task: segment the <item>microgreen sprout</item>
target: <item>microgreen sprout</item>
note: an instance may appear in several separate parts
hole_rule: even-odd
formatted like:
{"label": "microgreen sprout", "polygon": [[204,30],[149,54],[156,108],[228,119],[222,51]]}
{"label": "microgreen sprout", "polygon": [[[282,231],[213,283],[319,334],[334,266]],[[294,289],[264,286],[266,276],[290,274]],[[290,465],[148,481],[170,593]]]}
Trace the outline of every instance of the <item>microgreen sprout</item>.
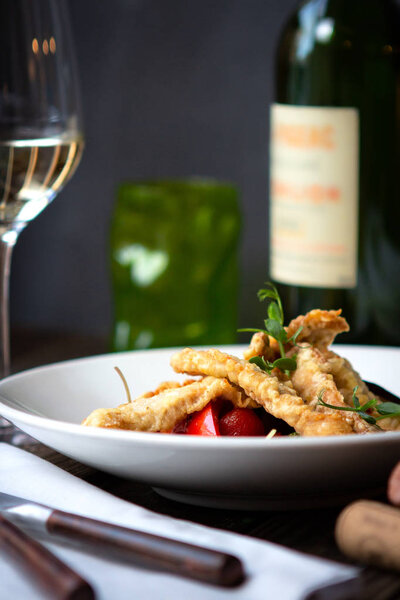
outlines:
{"label": "microgreen sprout", "polygon": [[267,310],[268,318],[264,320],[265,329],[258,329],[252,328],[240,329],[241,332],[261,332],[265,333],[276,340],[278,344],[281,356],[273,362],[265,360],[264,357],[258,356],[252,357],[249,361],[270,374],[273,368],[278,368],[287,373],[295,370],[297,366],[296,355],[290,358],[286,357],[285,344],[289,343],[296,346],[296,340],[302,329],[301,326],[289,339],[286,330],[284,327],[284,313],[280,297],[275,285],[268,281],[267,288],[259,290],[257,295],[260,301],[266,300],[269,302]]}
{"label": "microgreen sprout", "polygon": [[[321,390],[318,396],[318,400],[317,404],[336,410],[348,411],[357,413],[360,417],[368,423],[378,427],[377,422],[382,419],[394,417],[400,417],[400,405],[393,402],[380,402],[374,398],[366,402],[362,406],[357,395],[358,385],[353,390],[352,400],[353,406],[347,406],[345,407],[332,405],[325,402],[323,400],[325,389]],[[380,415],[375,417],[371,415],[366,411],[373,409]]]}

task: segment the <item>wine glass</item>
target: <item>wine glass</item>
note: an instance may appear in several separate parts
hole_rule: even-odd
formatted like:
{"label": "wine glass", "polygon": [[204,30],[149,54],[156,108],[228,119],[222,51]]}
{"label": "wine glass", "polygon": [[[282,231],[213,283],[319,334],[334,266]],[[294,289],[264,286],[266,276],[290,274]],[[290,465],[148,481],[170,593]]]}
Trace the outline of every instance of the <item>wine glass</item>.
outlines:
{"label": "wine glass", "polygon": [[[8,295],[9,291],[9,278],[12,250],[20,231],[48,205],[71,177],[79,163],[83,147],[82,125],[74,55],[65,0],[0,0],[0,379],[9,374],[10,366]],[[0,417],[2,424],[9,423]]]}

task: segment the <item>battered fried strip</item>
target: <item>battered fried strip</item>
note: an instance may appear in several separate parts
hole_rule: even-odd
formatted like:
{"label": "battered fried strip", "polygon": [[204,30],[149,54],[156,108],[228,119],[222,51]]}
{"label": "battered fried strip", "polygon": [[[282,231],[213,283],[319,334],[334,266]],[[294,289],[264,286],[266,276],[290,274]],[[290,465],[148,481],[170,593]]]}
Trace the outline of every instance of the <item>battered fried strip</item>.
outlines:
{"label": "battered fried strip", "polygon": [[198,351],[186,347],[186,349],[174,354],[171,360],[171,366],[178,372],[183,372],[193,375],[211,375],[217,377],[225,377],[233,384],[243,389],[246,395],[252,398],[268,412],[274,416],[284,420],[296,430],[300,435],[331,435],[346,434],[354,432],[351,425],[338,414],[333,412],[325,414],[317,412],[310,406],[306,405],[302,399],[298,396],[290,382],[281,382],[278,378],[263,371],[255,365],[216,350]]}
{"label": "battered fried strip", "polygon": [[[344,318],[340,316],[341,310],[333,311],[335,310],[328,311],[316,309],[291,321],[286,329],[288,338],[294,335],[301,326],[302,330],[297,338],[297,343],[302,342],[306,342],[321,348],[325,348],[332,343],[337,334],[349,330],[349,326]],[[262,356],[264,359],[272,362],[280,356],[279,350],[279,346],[276,340],[264,332],[257,332],[252,337],[249,348],[244,351],[244,358],[247,360],[255,356]],[[287,344],[286,350],[290,350],[291,345]]]}
{"label": "battered fried strip", "polygon": [[288,338],[294,335],[299,328],[303,328],[297,338],[297,343],[302,342],[306,342],[315,346],[325,348],[330,345],[338,333],[349,331],[349,326],[346,320],[340,316],[342,309],[326,311],[327,310],[313,309],[305,315],[301,315],[290,322],[287,328],[287,334]]}
{"label": "battered fried strip", "polygon": [[249,347],[244,351],[244,357],[246,360],[250,360],[250,358],[257,356],[262,356],[265,360],[273,362],[279,355],[279,347],[276,342],[276,341],[269,337],[267,333],[263,332],[256,332],[252,337]]}
{"label": "battered fried strip", "polygon": [[[350,372],[343,373],[343,365],[339,364],[340,357],[333,353],[326,350],[322,351],[314,347],[305,347],[297,350],[297,367],[292,376],[292,382],[295,390],[305,400],[309,406],[313,406],[319,412],[326,414],[337,412],[344,421],[357,433],[376,432],[376,428],[369,424],[354,412],[338,411],[317,404],[319,396],[324,389],[323,401],[329,404],[340,407],[353,406],[351,399],[355,385],[355,381],[362,383],[359,377],[355,378],[356,373],[352,371],[354,376],[350,376]],[[359,398],[362,404],[369,399],[367,388],[365,397]],[[363,391],[366,387],[364,383],[361,387]]]}
{"label": "battered fried strip", "polygon": [[210,401],[221,397],[232,402],[237,407],[255,406],[255,403],[240,390],[231,385],[226,379],[217,379],[213,377],[205,377],[204,379],[181,385],[177,384],[173,388],[170,381],[166,386],[161,385],[162,391],[156,394],[151,393],[142,395],[130,403],[124,404],[116,408],[108,408],[96,409],[83,421],[83,425],[88,426],[142,431],[163,432],[171,431],[173,427],[188,415],[205,407]]}
{"label": "battered fried strip", "polygon": [[[380,403],[381,399],[373,394],[369,389],[358,373],[354,369],[348,360],[330,351],[330,369],[333,375],[338,388],[342,394],[345,402],[348,406],[353,407],[353,391],[357,385],[357,396],[361,405],[372,399],[377,399]],[[400,430],[400,420],[396,417],[380,419],[378,423],[379,427],[387,431],[394,430]],[[371,414],[375,417],[381,416],[374,409]]]}
{"label": "battered fried strip", "polygon": [[[387,417],[389,418],[382,419],[378,421],[378,424],[380,428],[386,431],[399,431],[400,429],[400,423],[399,418],[395,417]],[[372,415],[375,417],[380,416],[378,415],[380,414],[373,410]]]}
{"label": "battered fried strip", "polygon": [[[183,382],[171,381],[164,381],[159,384],[154,390],[146,392],[133,400],[136,401],[142,398],[150,398],[159,394],[164,391],[168,389],[175,389],[183,387],[199,381],[195,379],[188,379]],[[125,406],[125,403],[119,406]]]}
{"label": "battered fried strip", "polygon": [[326,360],[329,367],[329,371],[333,376],[338,389],[342,395],[345,403],[348,407],[353,407],[353,391],[357,386],[357,397],[362,405],[375,397],[357,372],[353,368],[350,362],[346,359],[338,355],[332,351],[328,352],[326,355]]}

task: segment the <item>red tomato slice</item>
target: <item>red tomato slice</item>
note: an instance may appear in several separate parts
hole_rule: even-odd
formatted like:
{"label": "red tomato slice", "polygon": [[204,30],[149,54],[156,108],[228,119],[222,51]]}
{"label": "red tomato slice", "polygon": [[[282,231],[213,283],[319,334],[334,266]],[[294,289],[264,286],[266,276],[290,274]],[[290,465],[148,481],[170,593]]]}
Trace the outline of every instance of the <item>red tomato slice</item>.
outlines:
{"label": "red tomato slice", "polygon": [[265,435],[265,431],[264,426],[261,420],[252,409],[246,408],[234,408],[234,409],[225,414],[219,421],[220,434],[223,436],[261,436]]}
{"label": "red tomato slice", "polygon": [[215,436],[219,436],[220,434],[218,423],[218,415],[216,409],[211,402],[200,411],[194,414],[191,419],[185,432],[190,435]]}

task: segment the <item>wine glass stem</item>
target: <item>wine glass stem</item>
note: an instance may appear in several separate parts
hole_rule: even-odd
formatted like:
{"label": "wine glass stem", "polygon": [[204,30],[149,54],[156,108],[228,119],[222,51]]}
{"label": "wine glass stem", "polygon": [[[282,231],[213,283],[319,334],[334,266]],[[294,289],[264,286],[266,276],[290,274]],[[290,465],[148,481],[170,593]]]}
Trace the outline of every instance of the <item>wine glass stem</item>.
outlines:
{"label": "wine glass stem", "polygon": [[9,319],[9,283],[11,260],[12,252],[15,242],[14,238],[6,234],[0,237],[0,325],[1,351],[0,364],[0,379],[10,374],[10,352]]}

